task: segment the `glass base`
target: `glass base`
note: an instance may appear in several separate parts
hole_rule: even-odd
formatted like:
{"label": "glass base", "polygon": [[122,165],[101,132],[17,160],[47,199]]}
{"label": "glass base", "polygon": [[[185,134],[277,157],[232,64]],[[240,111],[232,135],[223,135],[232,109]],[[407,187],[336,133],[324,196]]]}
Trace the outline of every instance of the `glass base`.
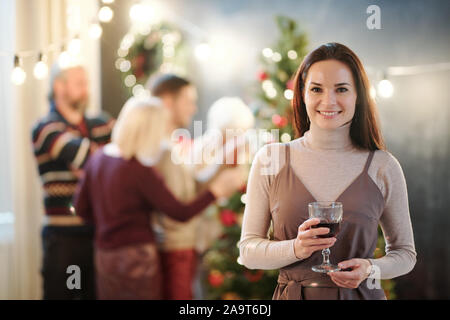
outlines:
{"label": "glass base", "polygon": [[324,273],[332,272],[336,272],[341,270],[337,265],[329,264],[320,264],[322,265],[317,265],[312,267],[311,269],[315,272]]}

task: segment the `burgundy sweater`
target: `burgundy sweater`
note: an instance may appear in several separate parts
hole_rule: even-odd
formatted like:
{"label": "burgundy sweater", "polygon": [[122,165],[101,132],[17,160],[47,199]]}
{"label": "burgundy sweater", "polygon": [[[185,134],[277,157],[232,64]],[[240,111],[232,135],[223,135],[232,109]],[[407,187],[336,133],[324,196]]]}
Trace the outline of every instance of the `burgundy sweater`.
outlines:
{"label": "burgundy sweater", "polygon": [[134,158],[127,160],[121,158],[108,156],[100,149],[90,158],[85,167],[85,175],[78,186],[74,201],[75,213],[82,217],[86,222],[95,226],[95,247],[103,249],[110,249],[128,245],[155,241],[150,225],[150,213],[155,210],[162,211],[172,218],[182,222],[186,221],[207,207],[216,197],[208,190],[203,193],[190,203],[186,204],[179,202],[169,190],[165,184],[162,177],[154,168],[143,165]]}

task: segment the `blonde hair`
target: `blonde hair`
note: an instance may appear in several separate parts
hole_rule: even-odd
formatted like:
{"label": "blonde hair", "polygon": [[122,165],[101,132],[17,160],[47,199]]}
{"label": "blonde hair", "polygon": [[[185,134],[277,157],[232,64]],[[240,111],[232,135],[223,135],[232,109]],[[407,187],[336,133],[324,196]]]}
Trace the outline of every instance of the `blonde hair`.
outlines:
{"label": "blonde hair", "polygon": [[146,159],[154,157],[158,154],[161,148],[161,144],[166,133],[166,124],[168,117],[168,112],[162,105],[161,100],[155,97],[145,98],[141,98],[131,97],[124,105],[119,115],[112,132],[112,141],[119,149],[122,157],[127,160],[133,157],[140,159]]}

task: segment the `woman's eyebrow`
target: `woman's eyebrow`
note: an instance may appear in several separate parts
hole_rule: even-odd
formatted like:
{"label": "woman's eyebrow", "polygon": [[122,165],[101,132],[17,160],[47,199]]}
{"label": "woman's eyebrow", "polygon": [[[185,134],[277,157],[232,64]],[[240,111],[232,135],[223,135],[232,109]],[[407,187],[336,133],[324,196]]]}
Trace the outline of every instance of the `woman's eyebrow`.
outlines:
{"label": "woman's eyebrow", "polygon": [[[350,84],[345,82],[341,82],[343,83],[339,83],[335,84],[335,87],[340,86],[346,85],[350,86]],[[313,85],[322,86],[322,84],[315,82],[312,81],[311,84]]]}

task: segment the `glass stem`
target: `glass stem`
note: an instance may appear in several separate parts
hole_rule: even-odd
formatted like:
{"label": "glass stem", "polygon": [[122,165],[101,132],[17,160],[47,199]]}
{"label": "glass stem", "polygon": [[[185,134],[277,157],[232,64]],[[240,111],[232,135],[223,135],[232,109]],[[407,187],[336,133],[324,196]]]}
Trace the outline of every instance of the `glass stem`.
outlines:
{"label": "glass stem", "polygon": [[330,253],[330,249],[328,248],[322,250],[323,260],[323,264],[327,264],[328,265],[330,264],[329,257]]}

